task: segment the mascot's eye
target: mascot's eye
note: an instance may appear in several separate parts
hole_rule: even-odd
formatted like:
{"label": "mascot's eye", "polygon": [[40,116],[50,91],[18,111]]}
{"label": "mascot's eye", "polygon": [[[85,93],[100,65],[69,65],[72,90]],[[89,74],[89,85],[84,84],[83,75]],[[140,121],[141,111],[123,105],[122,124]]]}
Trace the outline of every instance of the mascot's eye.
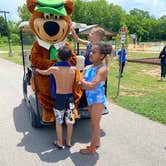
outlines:
{"label": "mascot's eye", "polygon": [[54,19],[58,19],[57,20],[61,17],[60,16],[54,15]]}
{"label": "mascot's eye", "polygon": [[50,19],[50,14],[46,13],[44,13],[44,18],[46,19]]}

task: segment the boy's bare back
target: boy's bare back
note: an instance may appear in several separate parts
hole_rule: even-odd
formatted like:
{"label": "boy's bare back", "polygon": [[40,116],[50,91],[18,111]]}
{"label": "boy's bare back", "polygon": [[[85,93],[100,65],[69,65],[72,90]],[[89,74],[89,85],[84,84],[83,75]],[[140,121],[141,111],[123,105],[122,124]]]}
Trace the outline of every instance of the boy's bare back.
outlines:
{"label": "boy's bare back", "polygon": [[51,67],[53,70],[54,68],[54,70],[53,74],[56,82],[56,93],[59,94],[67,94],[72,93],[73,89],[73,85],[75,77],[76,69],[76,67],[72,66],[72,67],[56,66],[55,67]]}

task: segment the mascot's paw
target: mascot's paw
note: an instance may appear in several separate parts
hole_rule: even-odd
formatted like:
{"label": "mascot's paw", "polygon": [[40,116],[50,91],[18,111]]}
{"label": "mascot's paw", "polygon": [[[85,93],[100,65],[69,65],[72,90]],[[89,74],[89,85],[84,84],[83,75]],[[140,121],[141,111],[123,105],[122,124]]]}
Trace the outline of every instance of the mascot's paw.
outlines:
{"label": "mascot's paw", "polygon": [[55,122],[55,117],[52,109],[50,110],[43,110],[42,119],[43,122]]}

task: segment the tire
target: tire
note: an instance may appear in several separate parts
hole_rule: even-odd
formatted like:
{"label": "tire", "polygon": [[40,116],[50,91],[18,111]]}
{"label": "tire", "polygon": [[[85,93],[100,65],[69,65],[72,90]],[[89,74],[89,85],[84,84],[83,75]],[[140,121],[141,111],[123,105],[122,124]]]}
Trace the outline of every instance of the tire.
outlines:
{"label": "tire", "polygon": [[26,76],[24,76],[23,79],[23,92],[24,100],[28,99],[27,98],[27,83]]}
{"label": "tire", "polygon": [[32,127],[37,128],[39,128],[43,125],[39,122],[41,121],[38,119],[36,114],[31,106],[30,107],[30,119]]}

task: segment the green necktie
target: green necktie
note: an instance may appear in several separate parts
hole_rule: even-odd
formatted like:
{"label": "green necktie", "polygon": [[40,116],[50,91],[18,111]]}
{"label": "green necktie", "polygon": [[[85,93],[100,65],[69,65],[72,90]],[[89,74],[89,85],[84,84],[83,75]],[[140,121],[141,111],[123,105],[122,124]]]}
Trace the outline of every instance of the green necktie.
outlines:
{"label": "green necktie", "polygon": [[57,51],[55,47],[53,46],[55,45],[51,45],[50,48],[50,60],[57,60],[58,61],[57,55]]}

